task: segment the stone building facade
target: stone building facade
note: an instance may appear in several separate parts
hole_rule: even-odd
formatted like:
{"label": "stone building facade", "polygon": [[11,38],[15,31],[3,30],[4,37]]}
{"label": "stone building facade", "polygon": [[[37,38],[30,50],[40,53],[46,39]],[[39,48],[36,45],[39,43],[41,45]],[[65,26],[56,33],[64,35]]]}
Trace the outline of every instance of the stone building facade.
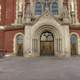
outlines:
{"label": "stone building facade", "polygon": [[63,56],[80,55],[80,10],[79,6],[80,2],[79,0],[5,0],[6,2],[5,4],[4,0],[0,0],[0,49],[4,49],[2,50],[6,51],[6,55],[13,55],[29,57],[30,56]]}

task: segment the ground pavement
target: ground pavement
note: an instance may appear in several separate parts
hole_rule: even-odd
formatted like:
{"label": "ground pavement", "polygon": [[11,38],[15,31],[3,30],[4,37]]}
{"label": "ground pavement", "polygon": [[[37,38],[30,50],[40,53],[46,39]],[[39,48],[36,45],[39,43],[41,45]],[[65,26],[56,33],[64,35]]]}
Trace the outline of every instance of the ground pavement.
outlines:
{"label": "ground pavement", "polygon": [[80,80],[80,57],[63,58],[47,57],[41,57],[31,58],[15,57],[10,57],[8,58],[0,59],[0,80]]}

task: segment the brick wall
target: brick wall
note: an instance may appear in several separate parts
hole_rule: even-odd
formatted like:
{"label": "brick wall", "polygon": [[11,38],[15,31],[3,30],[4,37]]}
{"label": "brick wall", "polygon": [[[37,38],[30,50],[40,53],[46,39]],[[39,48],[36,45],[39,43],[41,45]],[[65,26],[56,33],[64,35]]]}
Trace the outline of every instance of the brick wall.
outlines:
{"label": "brick wall", "polygon": [[77,0],[77,11],[79,22],[80,20],[80,0]]}
{"label": "brick wall", "polygon": [[16,11],[16,0],[6,0],[6,24],[10,24],[14,22],[15,21]]}
{"label": "brick wall", "polygon": [[9,52],[9,53],[13,52],[13,42],[15,34],[21,32],[23,33],[24,30],[22,29],[18,29],[16,30],[7,30],[4,32],[5,36],[4,47],[5,51]]}
{"label": "brick wall", "polygon": [[4,31],[0,31],[0,49],[4,49]]}
{"label": "brick wall", "polygon": [[2,24],[0,25],[5,24],[5,17],[6,5],[6,0],[0,0],[0,4],[2,9],[1,10],[1,19],[0,24]]}
{"label": "brick wall", "polygon": [[2,7],[1,14],[2,12],[1,18],[2,18],[0,22],[0,25],[10,24],[14,22],[15,21],[16,11],[16,0],[0,0],[0,4]]}

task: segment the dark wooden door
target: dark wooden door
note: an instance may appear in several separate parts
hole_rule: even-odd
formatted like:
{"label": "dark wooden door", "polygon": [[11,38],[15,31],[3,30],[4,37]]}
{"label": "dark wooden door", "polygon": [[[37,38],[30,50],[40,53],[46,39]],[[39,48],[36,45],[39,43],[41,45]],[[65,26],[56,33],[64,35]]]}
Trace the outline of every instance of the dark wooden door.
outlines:
{"label": "dark wooden door", "polygon": [[40,51],[41,54],[39,55],[44,56],[53,56],[54,54],[54,45],[53,44],[55,43],[51,42],[45,41],[46,42],[42,41],[41,41],[40,45],[41,44],[40,48],[41,50],[40,49],[41,53]]}
{"label": "dark wooden door", "polygon": [[77,37],[74,33],[71,37],[71,54],[72,56],[77,55],[78,52],[77,51],[78,46],[77,48],[78,44]]}
{"label": "dark wooden door", "polygon": [[22,44],[18,44],[17,47],[17,56],[23,56],[23,45]]}
{"label": "dark wooden door", "polygon": [[46,31],[42,33],[40,39],[40,55],[43,56],[53,56],[54,54],[54,38],[52,33],[47,31]]}
{"label": "dark wooden door", "polygon": [[77,55],[77,48],[76,44],[71,44],[71,54],[72,56]]}
{"label": "dark wooden door", "polygon": [[19,34],[18,36],[17,34],[16,41],[17,52],[16,55],[19,56],[23,56],[23,35]]}

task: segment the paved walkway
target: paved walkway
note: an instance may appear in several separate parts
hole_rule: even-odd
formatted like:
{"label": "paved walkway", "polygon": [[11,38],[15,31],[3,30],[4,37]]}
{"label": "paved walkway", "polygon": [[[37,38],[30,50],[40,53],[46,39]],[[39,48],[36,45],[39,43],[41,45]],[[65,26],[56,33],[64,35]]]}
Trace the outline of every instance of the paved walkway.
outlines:
{"label": "paved walkway", "polygon": [[0,59],[0,80],[80,80],[80,57],[62,58],[48,57],[43,57],[31,58],[25,59],[27,58],[17,57],[12,57],[10,58]]}

